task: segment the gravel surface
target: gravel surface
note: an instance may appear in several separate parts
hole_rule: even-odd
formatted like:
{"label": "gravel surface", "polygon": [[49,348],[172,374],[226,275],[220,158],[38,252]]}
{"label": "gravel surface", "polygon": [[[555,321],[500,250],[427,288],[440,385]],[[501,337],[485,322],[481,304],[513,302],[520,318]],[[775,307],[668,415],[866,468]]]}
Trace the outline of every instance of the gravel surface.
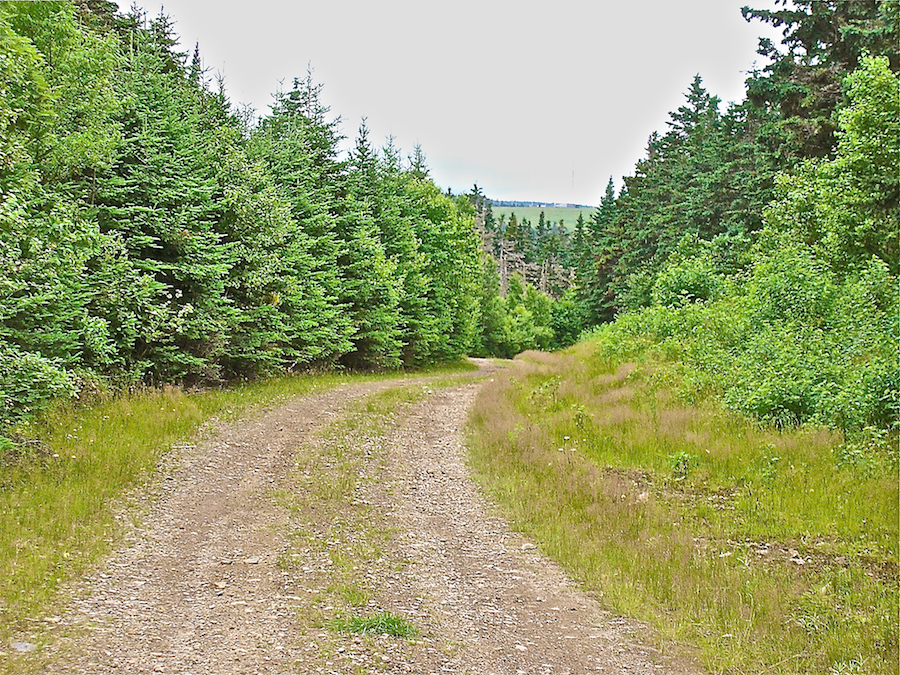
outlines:
{"label": "gravel surface", "polygon": [[492,675],[508,674],[643,673],[696,672],[685,664],[678,665],[634,639],[644,628],[635,622],[613,618],[576,587],[536,546],[511,530],[469,477],[460,431],[479,385],[473,384],[437,393],[417,408],[391,438],[392,457],[396,457],[401,490],[394,513],[401,529],[400,546],[410,561],[405,578],[413,596],[427,599],[435,630],[453,645],[436,669],[413,669],[409,672],[441,672]]}
{"label": "gravel surface", "polygon": [[410,379],[350,385],[299,399],[250,419],[222,426],[199,444],[172,453],[156,487],[136,500],[145,505],[143,516],[124,547],[74,590],[75,601],[58,623],[55,641],[40,650],[46,673],[83,675],[163,673],[173,675],[222,675],[282,673],[445,673],[554,675],[568,673],[695,673],[696,666],[670,660],[640,642],[641,625],[606,614],[533,545],[511,530],[469,477],[460,431],[481,383],[460,375],[458,384],[438,389],[387,419],[380,434],[360,430],[356,442],[365,448],[353,504],[366,504],[366,518],[389,534],[370,569],[351,569],[373,590],[366,611],[389,611],[419,630],[413,638],[338,633],[328,626],[329,605],[314,604],[327,591],[335,546],[360,546],[352,538],[328,542],[331,559],[308,547],[298,554],[291,539],[298,517],[277,493],[297,489],[297,456],[331,447],[325,430],[350,413],[353,402],[410,383]]}

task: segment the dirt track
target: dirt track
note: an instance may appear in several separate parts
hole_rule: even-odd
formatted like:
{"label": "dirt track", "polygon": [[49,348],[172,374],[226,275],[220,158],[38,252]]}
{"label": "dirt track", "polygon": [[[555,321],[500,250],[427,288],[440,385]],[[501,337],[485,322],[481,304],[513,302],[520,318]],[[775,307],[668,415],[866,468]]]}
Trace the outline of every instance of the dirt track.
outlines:
{"label": "dirt track", "polygon": [[[460,375],[458,384],[439,388],[384,419],[378,433],[361,429],[345,436],[338,451],[333,432],[358,402],[412,382],[403,380],[352,385],[296,400],[274,410],[218,429],[203,442],[172,456],[154,495],[145,496],[143,524],[103,568],[79,587],[73,607],[61,620],[61,637],[40,656],[51,661],[46,673],[212,675],[280,673],[453,673],[553,675],[567,673],[693,673],[640,643],[641,626],[607,615],[533,545],[511,530],[469,479],[461,441],[461,427],[480,386],[478,379]],[[413,638],[350,635],[333,630],[332,617],[348,613],[391,612],[419,630]],[[308,500],[300,507],[284,495],[312,493],[315,483],[338,481],[337,465],[352,460],[353,501],[330,511]],[[362,601],[338,607],[336,589],[366,588]],[[367,540],[376,530],[385,534],[376,545]]]}

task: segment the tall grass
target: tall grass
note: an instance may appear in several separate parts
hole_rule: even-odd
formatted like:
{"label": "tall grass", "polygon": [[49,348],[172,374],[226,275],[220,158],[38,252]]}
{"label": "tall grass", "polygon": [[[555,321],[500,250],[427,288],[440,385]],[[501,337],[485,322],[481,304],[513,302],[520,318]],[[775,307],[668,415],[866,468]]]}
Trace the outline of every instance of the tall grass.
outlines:
{"label": "tall grass", "polygon": [[597,357],[589,342],[560,355],[527,354],[483,389],[472,420],[470,444],[474,469],[521,527],[612,609],[650,622],[661,641],[695,650],[712,672],[736,673],[782,672],[801,673],[845,672],[896,673],[898,669],[898,476],[893,459],[868,450],[866,463],[849,461],[841,438],[825,430],[810,428],[782,431],[765,428],[713,406],[690,407],[678,401],[675,371],[663,363],[619,365]]}

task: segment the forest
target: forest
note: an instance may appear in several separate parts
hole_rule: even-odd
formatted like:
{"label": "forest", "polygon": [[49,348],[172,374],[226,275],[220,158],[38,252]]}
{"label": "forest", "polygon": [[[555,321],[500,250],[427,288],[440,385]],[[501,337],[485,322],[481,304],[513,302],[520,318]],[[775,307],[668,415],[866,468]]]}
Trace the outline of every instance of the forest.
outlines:
{"label": "forest", "polygon": [[649,137],[646,152],[617,195],[612,178],[592,217],[570,224],[492,217],[490,199],[476,185],[469,194],[453,195],[433,183],[421,146],[406,155],[389,140],[377,148],[362,121],[350,151],[342,154],[340,122],[321,101],[321,87],[311,72],[294,79],[258,120],[226,97],[224,83],[203,71],[199,49],[182,52],[171,19],[99,0],[68,2],[3,2],[0,9],[2,88],[0,115],[0,442],[7,451],[21,438],[17,427],[51,402],[163,384],[207,385],[299,370],[412,368],[471,355],[510,357],[526,349],[556,349],[585,335],[608,335],[619,351],[654,349],[682,362],[696,390],[717,390],[726,406],[779,426],[813,421],[850,433],[880,436],[896,431],[900,384],[898,340],[898,3],[891,0],[826,3],[798,0],[767,10],[743,9],[744,18],[783,28],[782,44],[761,39],[759,51],[768,64],[748,76],[745,99],[724,109],[697,75],[664,130]]}
{"label": "forest", "polygon": [[3,57],[2,140],[2,299],[0,303],[0,423],[8,428],[51,400],[142,385],[205,384],[308,368],[382,369],[452,360],[475,348],[482,266],[470,203],[444,195],[428,177],[421,151],[407,163],[393,147],[373,148],[363,124],[349,157],[338,158],[339,123],[319,101],[320,87],[308,74],[274,96],[271,111],[253,127],[200,68],[200,55],[179,53],[169,17],[148,20],[138,9],[121,15],[113,3],[23,2],[0,6]]}

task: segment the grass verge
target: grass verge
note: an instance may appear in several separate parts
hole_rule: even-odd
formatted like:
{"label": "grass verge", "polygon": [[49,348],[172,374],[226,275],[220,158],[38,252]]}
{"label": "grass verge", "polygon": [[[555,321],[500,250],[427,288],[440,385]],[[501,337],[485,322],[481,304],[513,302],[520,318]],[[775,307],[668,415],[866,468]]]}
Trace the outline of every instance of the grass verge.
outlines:
{"label": "grass verge", "polygon": [[470,444],[473,467],[480,480],[507,510],[518,528],[542,542],[542,547],[614,610],[652,624],[662,642],[692,647],[712,673],[898,673],[898,479],[895,457],[883,447],[855,448],[867,461],[846,461],[848,451],[841,438],[823,429],[769,430],[711,405],[690,408],[679,401],[672,371],[665,364],[621,365],[598,359],[590,342],[559,355],[527,354],[483,389],[471,421]]}

